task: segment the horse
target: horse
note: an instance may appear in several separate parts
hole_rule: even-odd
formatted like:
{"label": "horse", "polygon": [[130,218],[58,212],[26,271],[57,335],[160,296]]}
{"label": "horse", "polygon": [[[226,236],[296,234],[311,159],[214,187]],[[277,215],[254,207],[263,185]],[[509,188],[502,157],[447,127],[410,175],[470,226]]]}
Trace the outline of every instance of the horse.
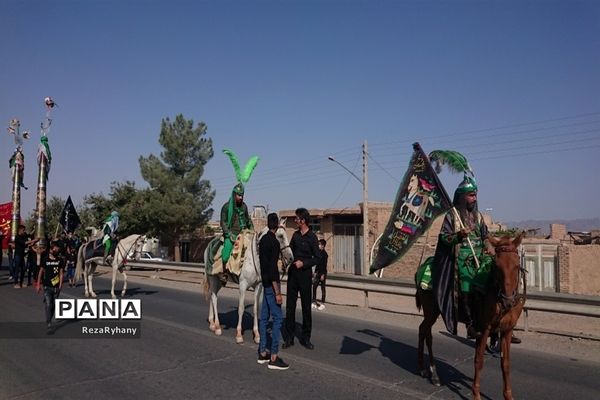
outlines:
{"label": "horse", "polygon": [[[78,252],[75,276],[75,284],[83,273],[85,289],[84,288],[85,297],[97,297],[97,294],[93,291],[92,278],[97,266],[101,263],[103,256],[99,255],[98,250],[103,253],[104,247],[98,244],[101,239],[95,238],[82,245]],[[111,264],[112,268],[111,298],[116,299],[115,288],[117,271],[121,272],[124,279],[123,288],[121,292],[121,297],[125,297],[127,286],[127,276],[123,268],[127,255],[133,253],[138,255],[145,240],[145,235],[133,234],[118,241]],[[86,250],[93,255],[86,259]]]}
{"label": "horse", "polygon": [[[510,374],[509,370],[510,364],[509,354],[512,332],[522,311],[526,296],[526,282],[523,281],[523,295],[517,294],[522,270],[517,250],[525,233],[522,233],[514,239],[507,237],[499,238],[489,237],[490,242],[494,247],[496,253],[491,288],[481,299],[480,325],[484,327],[482,335],[476,340],[475,375],[472,388],[474,399],[480,400],[480,379],[483,366],[483,358],[488,338],[492,333],[500,332],[502,344],[502,367],[504,382],[504,393],[505,399],[511,399]],[[430,377],[432,384],[439,386],[440,381],[435,364],[435,359],[432,349],[432,327],[440,315],[440,311],[436,303],[434,290],[424,289],[417,283],[417,291],[415,297],[417,309],[422,310],[424,318],[419,327],[418,348],[418,366],[419,374],[423,377]],[[424,348],[425,342],[428,348],[429,368],[425,369],[424,360]]]}
{"label": "horse", "polygon": [[[258,243],[260,239],[268,230],[267,226],[259,233],[254,233],[251,242],[251,248],[246,250],[239,278],[238,323],[236,329],[236,343],[243,344],[242,321],[245,307],[245,296],[246,290],[250,288],[254,289],[253,318],[253,335],[255,343],[260,343],[260,336],[258,328],[258,320],[259,306],[262,301],[261,293],[263,292],[259,257],[258,252]],[[204,291],[209,303],[209,317],[208,315],[209,329],[219,336],[222,334],[222,329],[219,321],[217,303],[217,294],[223,285],[216,275],[211,275],[205,274]],[[280,244],[280,248],[281,258],[285,268],[292,263],[293,258],[285,228],[285,219],[280,222],[275,235]],[[210,246],[208,246],[204,253],[205,266],[208,259]]]}
{"label": "horse", "polygon": [[[490,237],[490,242],[495,248],[495,275],[493,281],[493,291],[488,291],[483,298],[483,306],[481,319],[483,328],[482,335],[476,339],[476,351],[474,363],[475,370],[472,388],[473,398],[477,400],[481,400],[480,389],[481,372],[483,368],[484,354],[487,340],[491,333],[500,332],[501,354],[501,366],[503,377],[503,395],[505,400],[513,400],[510,373],[510,350],[512,333],[521,314],[526,301],[526,287],[525,270],[521,267],[518,249],[525,234],[524,232],[515,238],[506,237],[498,238]],[[521,282],[523,286],[523,294],[519,293]]]}

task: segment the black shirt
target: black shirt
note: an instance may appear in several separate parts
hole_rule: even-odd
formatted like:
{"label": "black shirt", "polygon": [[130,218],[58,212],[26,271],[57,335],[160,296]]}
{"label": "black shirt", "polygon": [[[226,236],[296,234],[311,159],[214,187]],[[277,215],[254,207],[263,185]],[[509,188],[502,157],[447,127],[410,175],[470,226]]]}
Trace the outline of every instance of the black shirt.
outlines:
{"label": "black shirt", "polygon": [[[318,245],[318,240],[316,235],[310,228],[305,234],[301,234],[300,230],[295,231],[290,242],[290,247],[293,253],[295,261],[299,260],[303,262],[302,270],[304,271],[311,268],[316,265],[317,265],[320,259],[320,251]],[[291,266],[290,271],[298,270],[295,266]]]}
{"label": "black shirt", "polygon": [[262,283],[265,288],[272,287],[272,282],[280,282],[279,270],[277,264],[280,252],[280,245],[274,233],[270,230],[259,240],[259,258],[260,262]]}
{"label": "black shirt", "polygon": [[60,271],[64,269],[64,262],[61,258],[57,257],[53,259],[49,257],[44,257],[41,267],[43,268],[43,272],[42,281],[44,286],[54,287],[58,287],[60,282]]}
{"label": "black shirt", "polygon": [[28,235],[25,232],[24,234],[18,235],[16,236],[14,241],[15,249],[15,256],[18,255],[24,258],[24,254],[27,247],[26,243],[29,239]]}
{"label": "black shirt", "polygon": [[327,270],[328,254],[325,250],[320,250],[320,259],[316,267],[315,273],[319,274],[327,274]]}

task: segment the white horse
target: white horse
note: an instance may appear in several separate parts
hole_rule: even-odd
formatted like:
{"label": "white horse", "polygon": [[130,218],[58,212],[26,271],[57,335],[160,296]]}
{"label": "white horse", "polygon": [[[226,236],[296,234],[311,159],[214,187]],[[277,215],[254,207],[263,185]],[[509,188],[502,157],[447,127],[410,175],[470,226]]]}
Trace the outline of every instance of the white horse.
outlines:
{"label": "white horse", "polygon": [[[115,288],[117,271],[121,272],[124,279],[123,288],[121,292],[121,297],[125,297],[127,286],[127,276],[123,266],[126,260],[127,254],[132,254],[139,255],[145,239],[145,235],[133,234],[123,239],[118,242],[112,262],[112,277],[111,296],[114,300],[116,297],[114,290]],[[75,284],[83,273],[84,278],[85,292],[85,297],[97,297],[97,294],[93,291],[92,278],[97,266],[102,262],[102,256],[95,255],[87,259],[85,257],[86,249],[90,246],[98,245],[98,238],[89,241],[81,246],[78,253],[75,275]],[[103,245],[94,250],[103,252],[104,249]]]}
{"label": "white horse", "polygon": [[[236,343],[243,344],[242,321],[245,308],[245,296],[246,290],[250,288],[254,289],[253,318],[253,336],[256,343],[260,343],[260,337],[258,327],[258,318],[259,306],[262,302],[262,293],[263,291],[259,258],[258,251],[258,243],[260,239],[269,229],[265,227],[260,233],[254,233],[251,242],[251,248],[246,250],[245,256],[239,278],[239,288],[238,321],[236,332]],[[209,302],[209,314],[208,319],[210,330],[214,332],[218,336],[222,334],[222,329],[219,321],[217,303],[217,294],[223,285],[216,275],[205,275],[204,290]],[[293,255],[289,245],[289,241],[285,229],[285,220],[283,220],[276,231],[275,235],[280,244],[281,257],[285,269],[293,260]],[[204,253],[205,266],[208,259],[209,245]]]}

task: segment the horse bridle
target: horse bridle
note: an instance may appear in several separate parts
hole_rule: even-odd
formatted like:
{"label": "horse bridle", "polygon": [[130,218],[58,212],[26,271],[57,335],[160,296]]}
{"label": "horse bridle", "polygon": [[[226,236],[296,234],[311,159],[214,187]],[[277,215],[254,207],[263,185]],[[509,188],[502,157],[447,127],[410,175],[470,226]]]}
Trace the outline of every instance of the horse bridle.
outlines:
{"label": "horse bridle", "polygon": [[125,264],[126,262],[126,256],[134,246],[136,246],[138,242],[144,235],[139,235],[133,243],[125,253],[125,255],[123,255],[123,253],[120,249],[118,243],[117,244],[117,250],[121,256],[123,261],[117,266],[118,268]]}
{"label": "horse bridle", "polygon": [[[521,300],[524,304],[526,300],[526,282],[525,275],[527,271],[521,266],[519,266],[519,272],[517,276],[517,284],[516,288],[511,295],[507,296],[502,291],[502,287],[498,288],[498,292],[497,295],[501,306],[503,311],[502,314],[504,314],[513,307]],[[499,253],[513,253],[518,254],[518,249],[513,246],[505,245],[507,246],[499,246],[495,248],[496,255]],[[519,296],[519,289],[521,278],[523,283],[523,294]],[[508,307],[504,306],[508,303]]]}

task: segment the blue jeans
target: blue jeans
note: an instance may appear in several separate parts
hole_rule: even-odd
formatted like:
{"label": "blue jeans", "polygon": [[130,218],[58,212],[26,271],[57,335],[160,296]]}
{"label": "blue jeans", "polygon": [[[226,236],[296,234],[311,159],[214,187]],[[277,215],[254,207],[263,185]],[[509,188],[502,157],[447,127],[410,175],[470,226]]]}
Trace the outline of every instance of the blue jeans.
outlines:
{"label": "blue jeans", "polygon": [[267,288],[264,288],[264,293],[260,316],[259,327],[260,340],[259,347],[259,352],[262,353],[266,351],[267,343],[267,326],[271,316],[273,320],[272,331],[271,354],[278,354],[282,322],[283,317],[282,314],[281,305],[277,305],[274,291],[272,287]]}

